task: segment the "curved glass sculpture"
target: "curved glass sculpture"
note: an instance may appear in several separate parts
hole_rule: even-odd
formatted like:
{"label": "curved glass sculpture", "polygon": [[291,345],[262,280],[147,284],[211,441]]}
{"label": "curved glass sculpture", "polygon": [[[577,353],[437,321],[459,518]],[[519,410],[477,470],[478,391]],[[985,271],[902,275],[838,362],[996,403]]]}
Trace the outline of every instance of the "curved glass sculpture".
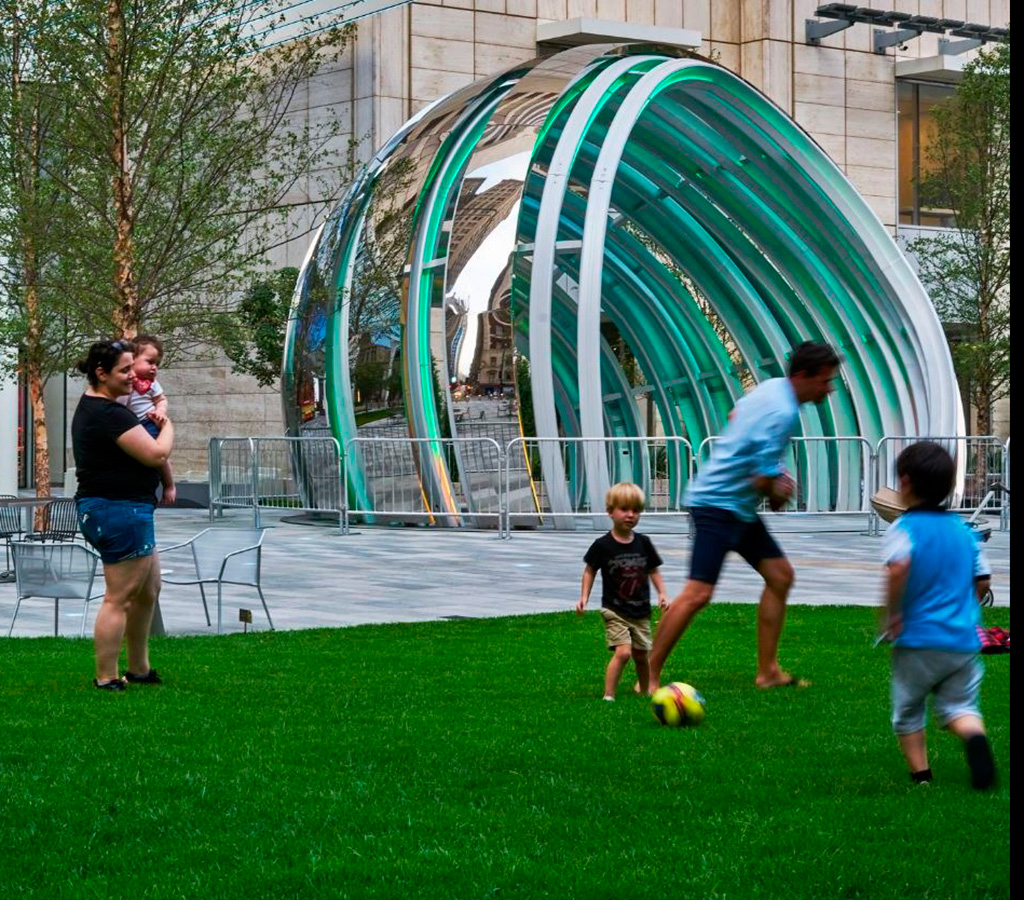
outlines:
{"label": "curved glass sculpture", "polygon": [[[694,55],[634,46],[591,45],[532,61],[459,90],[420,112],[380,150],[317,237],[302,268],[288,331],[282,392],[288,434],[332,433],[344,447],[351,506],[366,511],[388,507],[370,485],[376,475],[409,478],[440,524],[461,524],[467,514],[494,512],[502,486],[475,478],[470,441],[538,438],[527,472],[536,508],[556,513],[601,509],[609,480],[649,478],[639,453],[612,468],[606,452],[565,453],[558,437],[636,439],[654,432],[687,441],[694,450],[722,428],[734,401],[754,382],[784,374],[788,351],[804,339],[830,342],[843,356],[838,388],[825,404],[801,411],[803,437],[862,436],[873,445],[884,435],[962,435],[963,416],[949,352],[932,304],[885,228],[838,168],[803,130],[759,92],[726,69]],[[856,508],[865,491],[864,472],[833,451],[806,459],[820,508]],[[369,461],[367,437],[404,438],[410,464]],[[669,468],[677,497],[690,469],[682,458]],[[359,406],[388,411],[371,423]]]}

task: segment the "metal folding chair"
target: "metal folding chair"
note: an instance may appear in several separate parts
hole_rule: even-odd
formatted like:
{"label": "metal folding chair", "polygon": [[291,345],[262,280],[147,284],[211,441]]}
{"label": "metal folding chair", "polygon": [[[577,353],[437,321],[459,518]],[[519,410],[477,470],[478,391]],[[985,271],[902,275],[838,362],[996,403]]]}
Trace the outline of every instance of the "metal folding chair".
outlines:
{"label": "metal folding chair", "polygon": [[[188,577],[162,578],[166,584],[199,586],[207,622],[211,624],[204,585],[217,585],[217,633],[222,633],[222,590],[224,584],[256,587],[272,631],[274,627],[261,586],[261,546],[264,535],[263,529],[243,529],[207,528],[187,541],[159,550],[162,563],[168,561],[167,554],[176,551],[190,550],[194,574],[188,572]],[[188,564],[173,559],[175,566]]]}
{"label": "metal folding chair", "polygon": [[[24,534],[20,510],[14,507],[8,507],[0,504],[0,540],[5,541],[5,569],[0,575],[8,577],[11,573],[11,547],[12,538],[20,538]],[[7,500],[17,500],[13,495],[0,495],[0,501]]]}
{"label": "metal folding chair", "polygon": [[50,541],[65,542],[74,541],[79,532],[79,525],[76,505],[73,498],[66,498],[53,501],[39,511],[43,525],[39,530],[26,533],[25,540],[45,542]]}
{"label": "metal folding chair", "polygon": [[100,557],[87,545],[76,543],[50,543],[18,541],[11,542],[16,578],[18,595],[8,634],[12,634],[22,600],[32,598],[52,599],[54,603],[54,635],[59,633],[59,604],[62,599],[83,601],[84,607],[80,636],[84,636],[89,603],[104,593],[92,594]]}

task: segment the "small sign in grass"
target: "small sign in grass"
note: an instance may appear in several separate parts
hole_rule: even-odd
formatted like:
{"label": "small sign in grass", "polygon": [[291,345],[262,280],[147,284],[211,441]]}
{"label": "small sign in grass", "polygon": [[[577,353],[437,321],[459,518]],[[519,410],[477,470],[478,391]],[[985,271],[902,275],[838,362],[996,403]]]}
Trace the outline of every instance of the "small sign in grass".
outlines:
{"label": "small sign in grass", "polygon": [[[981,898],[1009,897],[1009,656],[988,659],[982,702],[1000,769],[1000,787],[987,795],[971,792],[959,742],[930,729],[934,784],[912,787],[888,725],[888,651],[872,649],[873,609],[794,607],[783,635],[782,664],[815,684],[806,690],[754,690],[755,607],[722,605],[704,612],[670,660],[666,676],[698,686],[708,701],[708,719],[697,729],[659,727],[625,675],[616,704],[600,700],[606,654],[597,613],[294,632],[153,640],[152,655],[165,684],[116,694],[92,690],[92,642],[58,638],[0,641],[0,887],[5,897],[216,898],[735,898]],[[986,624],[1009,627],[1009,610],[988,610]]]}

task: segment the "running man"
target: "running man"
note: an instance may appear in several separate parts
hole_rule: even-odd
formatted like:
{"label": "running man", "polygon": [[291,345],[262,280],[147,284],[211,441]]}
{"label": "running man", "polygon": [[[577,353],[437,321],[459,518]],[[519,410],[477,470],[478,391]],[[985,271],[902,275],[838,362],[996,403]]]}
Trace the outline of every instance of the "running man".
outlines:
{"label": "running man", "polygon": [[710,602],[726,555],[734,550],[765,579],[757,615],[757,687],[763,689],[807,684],[780,669],[777,655],[788,595],[795,578],[792,566],[756,512],[761,497],[767,497],[772,510],[780,509],[791,497],[795,484],[783,468],[782,457],[799,422],[799,406],[807,402],[821,403],[831,392],[840,361],[835,351],[827,345],[808,342],[797,347],[790,358],[788,378],[768,379],[738,401],[707,463],[701,467],[689,490],[687,501],[695,528],[689,580],[661,617],[650,657],[650,693],[659,688],[662,669],[671,651],[698,612]]}

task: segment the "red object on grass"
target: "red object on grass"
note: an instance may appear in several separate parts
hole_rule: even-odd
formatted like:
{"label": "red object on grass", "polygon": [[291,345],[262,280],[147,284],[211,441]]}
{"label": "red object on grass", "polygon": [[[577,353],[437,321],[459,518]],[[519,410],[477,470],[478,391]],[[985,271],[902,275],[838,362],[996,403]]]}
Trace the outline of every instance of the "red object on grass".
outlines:
{"label": "red object on grass", "polygon": [[981,653],[986,655],[1010,653],[1010,632],[999,627],[984,628],[978,625],[977,632],[982,644]]}

